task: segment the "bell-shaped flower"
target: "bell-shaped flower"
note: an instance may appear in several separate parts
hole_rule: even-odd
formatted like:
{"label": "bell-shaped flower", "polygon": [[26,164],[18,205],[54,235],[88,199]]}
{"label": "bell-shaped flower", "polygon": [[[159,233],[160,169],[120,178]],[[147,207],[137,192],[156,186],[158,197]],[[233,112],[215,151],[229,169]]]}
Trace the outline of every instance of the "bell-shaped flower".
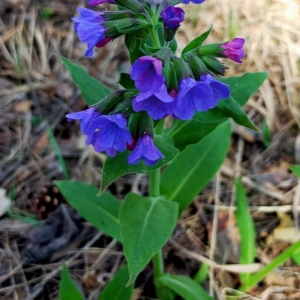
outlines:
{"label": "bell-shaped flower", "polygon": [[221,82],[215,79],[215,78],[208,74],[201,75],[200,82],[203,82],[209,85],[211,88],[213,92],[213,100],[211,103],[212,108],[216,106],[219,103],[220,99],[225,99],[229,97],[230,95],[230,90],[228,87],[228,85]]}
{"label": "bell-shaped flower", "polygon": [[121,114],[116,114],[114,115],[102,115],[96,119],[93,120],[92,124],[96,129],[93,140],[89,142],[94,146],[95,150],[99,152],[106,152],[108,156],[114,157],[117,153],[117,151],[122,152],[126,150],[126,143],[131,144],[132,140],[131,134],[127,128],[127,119]]}
{"label": "bell-shaped flower", "polygon": [[161,15],[165,26],[170,30],[172,30],[177,29],[180,25],[180,24],[184,19],[184,15],[185,13],[183,9],[179,7],[172,6],[168,6],[162,11]]}
{"label": "bell-shaped flower", "polygon": [[241,38],[235,38],[231,41],[229,41],[225,43],[221,44],[221,48],[225,50],[222,51],[222,54],[233,61],[238,63],[242,63],[241,59],[245,56],[245,52],[243,48],[243,46],[245,43],[245,39]]}
{"label": "bell-shaped flower", "polygon": [[153,139],[150,135],[146,134],[139,138],[135,147],[132,152],[128,157],[128,163],[131,164],[137,164],[140,160],[144,160],[145,164],[149,166],[154,165],[160,158],[164,158],[164,156],[157,147],[153,144]]}
{"label": "bell-shaped flower", "polygon": [[76,17],[72,19],[74,22],[74,28],[77,33],[79,38],[82,42],[87,43],[87,49],[84,56],[92,56],[94,52],[94,47],[102,47],[112,39],[106,36],[106,28],[102,24],[105,20],[102,13],[93,11],[89,9],[83,8],[79,8],[78,10],[80,14]]}
{"label": "bell-shaped flower", "polygon": [[80,120],[81,130],[83,134],[87,135],[88,139],[87,138],[87,143],[88,143],[93,139],[96,128],[94,124],[94,120],[100,117],[100,112],[97,111],[95,107],[91,107],[86,110],[72,113],[66,115],[68,121],[75,120]]}
{"label": "bell-shaped flower", "polygon": [[173,113],[174,103],[174,99],[169,95],[165,84],[162,84],[160,87],[153,91],[152,90],[148,91],[142,92],[135,97],[132,102],[132,107],[135,112],[146,111],[150,115],[153,120],[159,120]]}
{"label": "bell-shaped flower", "polygon": [[136,60],[133,65],[131,72],[131,79],[135,80],[135,85],[137,89],[143,92],[146,91],[155,90],[161,86],[164,82],[164,78],[162,74],[162,61],[156,58],[149,56],[143,56]]}
{"label": "bell-shaped flower", "polygon": [[214,100],[213,91],[211,87],[207,83],[198,81],[192,78],[185,78],[181,80],[177,97],[175,101],[175,105],[173,114],[175,118],[178,118],[183,120],[187,120],[191,119],[196,111],[206,111],[209,109],[214,107]]}

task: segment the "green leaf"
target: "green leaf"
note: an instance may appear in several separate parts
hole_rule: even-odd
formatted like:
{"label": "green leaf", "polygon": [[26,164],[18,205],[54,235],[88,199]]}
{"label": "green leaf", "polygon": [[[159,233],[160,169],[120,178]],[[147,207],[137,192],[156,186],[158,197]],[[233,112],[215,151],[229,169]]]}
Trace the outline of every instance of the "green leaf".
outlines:
{"label": "green leaf", "polygon": [[61,278],[59,290],[60,299],[63,300],[82,300],[84,299],[75,283],[73,281],[65,264],[64,263],[61,275]]}
{"label": "green leaf", "polygon": [[220,102],[216,108],[217,112],[218,111],[225,116],[223,117],[229,117],[233,119],[236,123],[240,125],[256,131],[261,132],[260,131],[249,119],[247,115],[242,109],[238,103],[231,97],[230,98],[220,101]]}
{"label": "green leaf", "polygon": [[196,195],[200,193],[202,189],[206,186],[218,170],[226,156],[229,147],[231,130],[231,124],[227,121],[219,126],[213,131],[199,142],[195,144],[187,146],[174,160],[165,170],[162,174],[161,181],[161,190],[162,194],[167,196],[168,199],[178,202],[180,209],[180,213],[191,203]]}
{"label": "green leaf", "polygon": [[187,145],[193,144],[198,142],[210,133],[218,126],[226,120],[214,122],[210,122],[210,123],[197,120],[198,119],[192,119],[188,121],[174,120],[173,124],[169,132],[169,133],[173,140],[176,148],[180,150],[180,151],[184,150]]}
{"label": "green leaf", "polygon": [[128,150],[122,153],[118,153],[116,157],[112,158],[107,156],[104,166],[102,179],[99,193],[101,194],[111,183],[119,177],[127,173],[135,173],[148,172],[156,169],[166,164],[172,160],[176,155],[179,151],[173,147],[171,138],[168,136],[156,136],[154,143],[164,155],[165,157],[164,159],[160,159],[155,165],[151,166],[146,166],[144,162],[142,161],[135,165],[128,165],[127,159],[130,153]]}
{"label": "green leaf", "polygon": [[266,79],[268,77],[268,73],[264,72],[258,72],[254,73],[245,73],[244,75],[237,77],[236,76],[225,78],[217,79],[229,85],[231,91],[231,95],[234,99],[237,102],[242,106],[246,103],[251,96],[255,94]]}
{"label": "green leaf", "polygon": [[127,281],[128,283],[129,277],[128,269],[127,265],[123,265],[115,275],[109,282],[105,287],[100,296],[97,300],[131,300],[133,292],[134,284],[133,284],[128,287],[126,287]]}
{"label": "green leaf", "polygon": [[289,167],[293,173],[293,174],[299,178],[300,178],[300,165],[290,165]]}
{"label": "green leaf", "polygon": [[271,131],[267,123],[265,117],[262,122],[262,137],[263,143],[265,147],[265,148],[269,147],[269,146],[271,142]]}
{"label": "green leaf", "polygon": [[206,40],[210,33],[213,27],[212,28],[212,24],[211,27],[205,32],[190,42],[182,51],[182,55],[183,55],[189,51],[190,51],[202,45],[205,40]]}
{"label": "green leaf", "polygon": [[126,89],[135,89],[135,84],[133,80],[131,79],[130,74],[126,73],[121,73],[120,76],[119,81],[118,83],[124,87]]}
{"label": "green leaf", "polygon": [[[235,183],[236,195],[236,203],[237,207],[236,216],[237,224],[239,229],[241,242],[240,257],[240,264],[248,264],[253,263],[256,256],[256,242],[255,244],[256,237],[254,223],[250,214],[248,210],[246,194],[245,193],[241,180],[237,179]],[[249,278],[249,274],[239,274],[244,283]]]}
{"label": "green leaf", "polygon": [[209,266],[207,264],[203,263],[202,263],[200,268],[194,277],[194,281],[195,281],[200,284],[201,283],[205,281],[209,274]]}
{"label": "green leaf", "polygon": [[132,284],[138,275],[151,259],[164,245],[170,237],[175,226],[178,214],[178,207],[177,203],[165,200],[159,197],[155,198],[146,198],[132,193],[127,195],[120,211],[120,219],[124,253],[128,263],[129,275],[130,279],[128,284]]}
{"label": "green leaf", "polygon": [[292,254],[292,258],[297,265],[299,266],[300,264],[300,249],[299,249]]}
{"label": "green leaf", "polygon": [[89,75],[82,67],[72,62],[66,58],[61,56],[61,60],[70,73],[74,82],[79,89],[85,101],[89,106],[98,103],[101,99],[105,97],[111,93],[110,89],[100,82],[94,78]]}
{"label": "green leaf", "polygon": [[165,275],[157,279],[157,281],[172,290],[186,300],[213,300],[213,298],[209,295],[207,291],[200,286],[197,282],[190,278],[186,276],[182,275],[175,275],[165,274]]}
{"label": "green leaf", "polygon": [[119,214],[121,203],[115,197],[108,193],[105,193],[97,197],[98,189],[94,186],[74,181],[62,180],[55,183],[70,205],[74,207],[80,214],[83,217],[97,228],[113,238],[121,241]]}

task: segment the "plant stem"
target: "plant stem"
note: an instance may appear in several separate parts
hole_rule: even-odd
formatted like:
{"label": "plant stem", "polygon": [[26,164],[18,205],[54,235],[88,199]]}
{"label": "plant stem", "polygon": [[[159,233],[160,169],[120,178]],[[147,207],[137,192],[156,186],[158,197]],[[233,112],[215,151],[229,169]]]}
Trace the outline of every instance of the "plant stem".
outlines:
{"label": "plant stem", "polygon": [[157,30],[155,26],[153,24],[153,26],[150,32],[152,41],[154,47],[159,48],[161,47],[159,39],[157,32]]}
{"label": "plant stem", "polygon": [[[154,281],[156,290],[156,294],[159,299],[161,300],[165,300],[169,299],[168,294],[169,294],[165,287],[157,282],[158,278],[164,275],[164,265],[162,251],[161,249],[152,259],[153,263],[154,273]],[[149,190],[150,196],[154,197],[158,197],[160,194],[160,184],[161,172],[160,168],[157,169],[149,173]],[[162,134],[164,125],[163,121],[156,125],[156,133],[158,134]]]}

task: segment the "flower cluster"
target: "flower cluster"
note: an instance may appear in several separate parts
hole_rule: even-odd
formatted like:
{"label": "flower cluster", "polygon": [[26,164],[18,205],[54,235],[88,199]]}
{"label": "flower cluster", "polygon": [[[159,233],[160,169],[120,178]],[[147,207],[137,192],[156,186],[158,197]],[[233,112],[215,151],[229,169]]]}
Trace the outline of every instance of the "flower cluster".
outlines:
{"label": "flower cluster", "polygon": [[[226,67],[217,58],[228,58],[239,64],[245,55],[243,47],[245,40],[240,37],[223,43],[207,45],[202,45],[208,34],[204,34],[200,44],[195,45],[178,57],[170,46],[175,34],[184,18],[184,9],[168,4],[188,3],[200,4],[206,0],[175,0],[171,1],[135,0],[88,0],[90,7],[106,3],[118,5],[118,10],[114,11],[97,12],[84,8],[79,8],[79,15],[73,19],[75,31],[81,41],[87,43],[86,57],[93,55],[95,47],[102,47],[112,40],[124,34],[127,46],[131,50],[132,68],[125,83],[119,82],[125,89],[114,92],[96,105],[84,111],[67,114],[68,120],[81,120],[81,130],[87,137],[86,143],[93,145],[96,151],[103,152],[112,157],[116,156],[118,152],[131,151],[128,157],[128,164],[136,164],[143,160],[149,167],[165,157],[155,145],[154,140],[154,122],[169,117],[176,119],[189,120],[194,117],[196,112],[204,112],[217,106],[220,100],[230,97],[230,91],[227,85],[216,79],[217,76],[224,75]],[[158,30],[162,30],[161,34],[153,35],[153,21],[151,15],[159,22]],[[136,42],[144,40],[144,44]]]}

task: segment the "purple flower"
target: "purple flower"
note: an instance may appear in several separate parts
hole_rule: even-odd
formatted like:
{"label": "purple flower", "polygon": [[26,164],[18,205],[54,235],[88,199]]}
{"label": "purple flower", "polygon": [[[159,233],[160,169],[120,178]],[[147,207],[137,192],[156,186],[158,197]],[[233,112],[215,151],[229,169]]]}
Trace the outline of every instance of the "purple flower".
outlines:
{"label": "purple flower", "polygon": [[106,3],[112,3],[110,4],[114,3],[114,0],[86,0],[88,1],[88,5],[91,6],[95,6]]}
{"label": "purple flower", "polygon": [[91,107],[86,110],[72,113],[66,115],[68,121],[75,120],[80,120],[81,122],[81,129],[82,133],[88,136],[87,143],[93,139],[96,128],[94,125],[93,120],[98,118],[100,116],[100,112],[96,111],[96,107]]}
{"label": "purple flower", "polygon": [[165,25],[168,29],[173,30],[179,27],[180,23],[184,20],[184,10],[178,7],[171,6],[167,6],[162,12],[161,15]]}
{"label": "purple flower", "polygon": [[177,98],[175,101],[175,106],[173,114],[175,118],[178,118],[183,120],[187,120],[191,119],[196,111],[206,111],[211,108],[215,106],[214,101],[214,96],[212,88],[208,84],[204,82],[197,81],[192,78],[184,78],[180,83]]}
{"label": "purple flower", "polygon": [[79,39],[83,42],[87,43],[87,49],[84,56],[92,56],[94,51],[94,47],[100,47],[104,45],[111,40],[111,39],[106,36],[106,28],[102,24],[104,20],[103,13],[94,11],[84,8],[78,8],[80,15],[74,18],[73,17],[74,24],[74,28],[78,35]]}
{"label": "purple flower", "polygon": [[225,99],[229,97],[230,95],[230,90],[227,85],[215,79],[210,75],[208,74],[204,74],[206,75],[201,75],[200,80],[200,82],[203,82],[209,85],[211,88],[213,92],[213,99],[211,103],[211,107],[209,108],[213,108],[214,107],[219,103],[220,99]]}
{"label": "purple flower", "polygon": [[153,142],[153,138],[147,134],[145,134],[145,135],[139,138],[137,144],[134,149],[132,153],[129,155],[128,159],[128,163],[131,164],[137,164],[140,160],[144,160],[145,164],[148,166],[154,165],[160,158],[164,158],[164,156],[154,144]]}
{"label": "purple flower", "polygon": [[173,114],[174,100],[168,93],[165,84],[162,84],[160,88],[159,88],[154,91],[150,90],[151,91],[142,92],[133,99],[132,104],[133,110],[137,112],[142,111],[146,111],[154,120],[158,120],[164,118],[168,115]]}
{"label": "purple flower", "polygon": [[131,77],[135,82],[135,87],[141,91],[146,91],[155,90],[163,84],[164,80],[162,73],[162,63],[160,60],[150,56],[143,56],[136,60],[133,65],[131,72]]}
{"label": "purple flower", "polygon": [[200,4],[204,2],[206,0],[183,0],[182,3],[185,4],[189,4],[191,2],[195,4]]}
{"label": "purple flower", "polygon": [[92,124],[97,131],[95,132],[94,137],[90,142],[94,147],[96,151],[101,152],[106,152],[108,156],[114,157],[118,151],[122,152],[126,150],[126,144],[132,142],[132,138],[130,133],[127,128],[127,119],[121,114],[117,114],[113,115],[102,115],[92,121]]}
{"label": "purple flower", "polygon": [[243,48],[244,42],[245,44],[245,39],[241,38],[234,38],[233,40],[222,44],[221,47],[221,48],[225,49],[222,52],[223,55],[232,60],[238,63],[242,63],[241,59],[245,56],[245,52]]}

